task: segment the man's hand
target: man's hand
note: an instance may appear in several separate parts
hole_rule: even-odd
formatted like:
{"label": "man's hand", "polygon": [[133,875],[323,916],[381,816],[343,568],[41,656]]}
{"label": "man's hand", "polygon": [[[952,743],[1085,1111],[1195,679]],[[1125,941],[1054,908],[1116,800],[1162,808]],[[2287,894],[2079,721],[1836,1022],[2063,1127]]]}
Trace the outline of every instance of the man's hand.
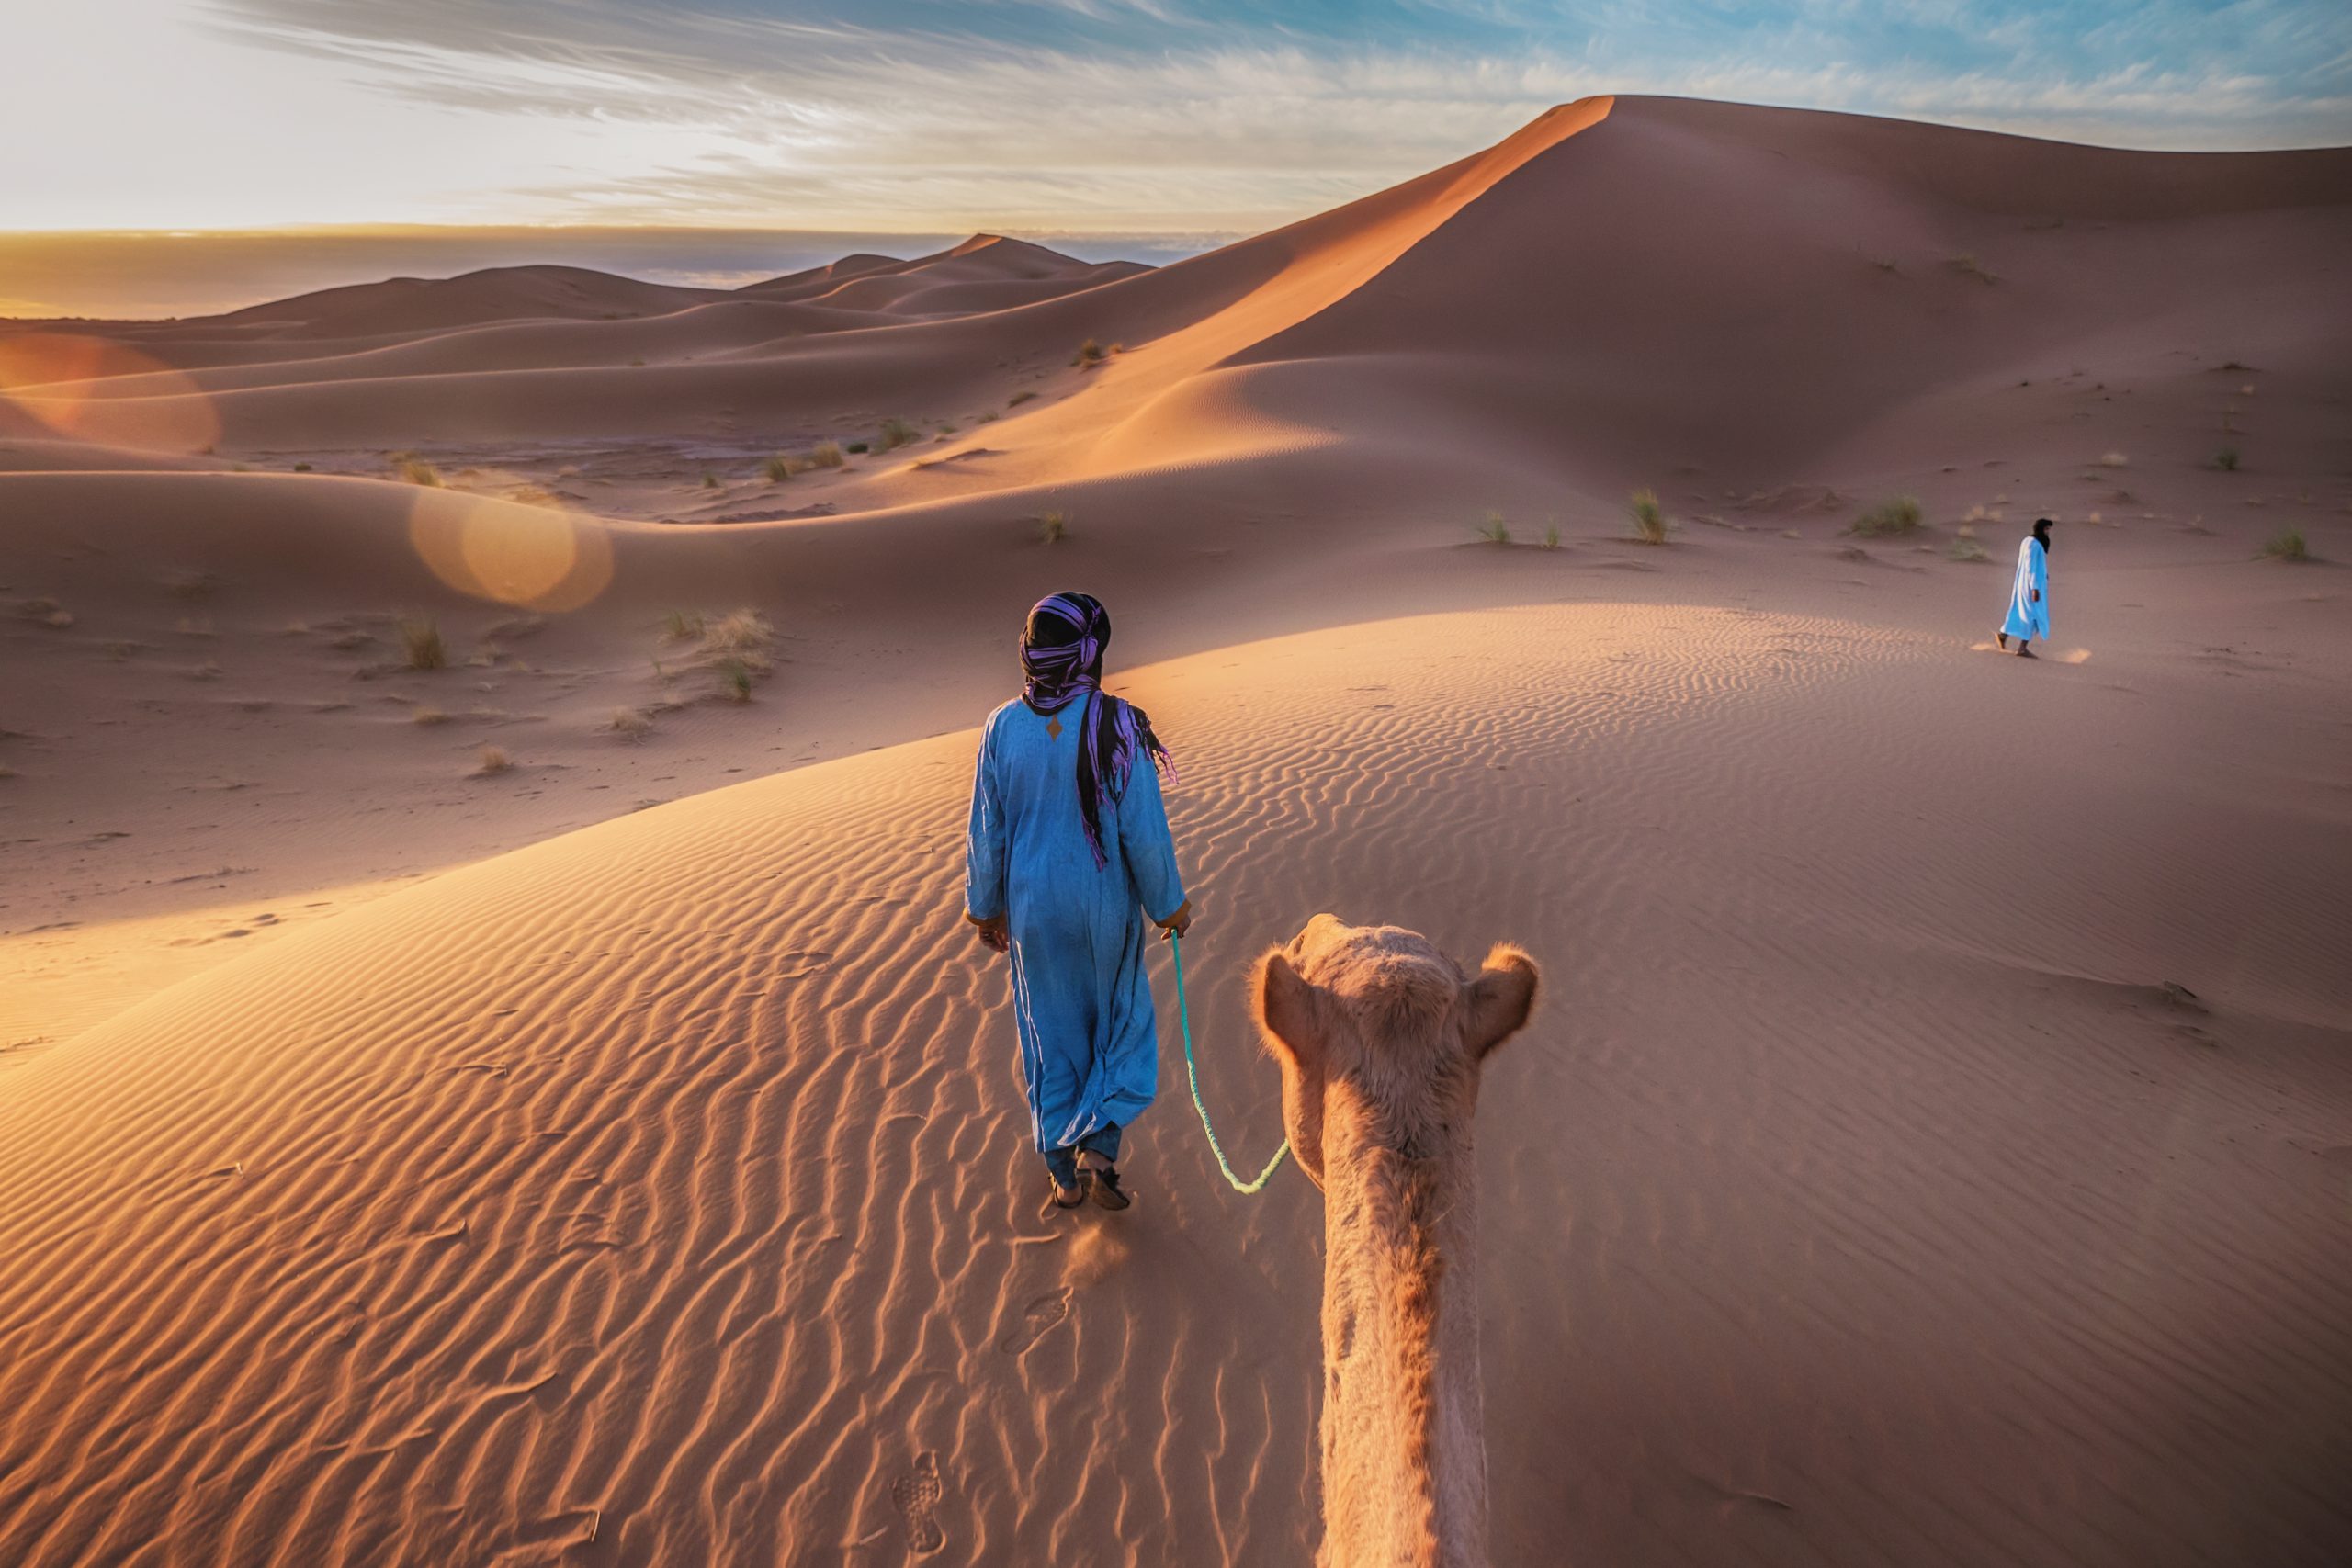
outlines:
{"label": "man's hand", "polygon": [[1009,920],[1007,916],[1001,915],[985,920],[973,920],[978,939],[984,946],[998,953],[1008,953],[1010,949]]}
{"label": "man's hand", "polygon": [[1193,919],[1193,914],[1192,903],[1188,898],[1170,918],[1157,923],[1165,934],[1177,937],[1187,935]]}

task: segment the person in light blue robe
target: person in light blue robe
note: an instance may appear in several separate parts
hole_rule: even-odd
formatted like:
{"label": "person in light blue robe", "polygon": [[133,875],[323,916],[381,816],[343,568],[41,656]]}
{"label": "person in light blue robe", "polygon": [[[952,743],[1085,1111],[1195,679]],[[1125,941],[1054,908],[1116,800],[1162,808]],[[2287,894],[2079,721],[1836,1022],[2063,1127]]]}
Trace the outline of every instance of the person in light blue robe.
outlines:
{"label": "person in light blue robe", "polygon": [[2006,649],[2011,637],[2018,637],[2017,655],[2032,659],[2029,644],[2034,637],[2047,638],[2050,634],[2048,587],[2048,555],[2052,519],[2037,519],[2030,536],[2021,543],[2007,615],[1999,634],[1999,644]]}
{"label": "person in light blue robe", "polygon": [[976,772],[967,841],[965,913],[987,946],[1010,957],[1012,1003],[1035,1145],[1049,1169],[1056,1204],[1072,1208],[1091,1195],[1102,1208],[1124,1209],[1131,1201],[1116,1168],[1122,1134],[1155,1100],[1158,1073],[1156,1008],[1144,964],[1147,922],[1180,935],[1191,925],[1191,906],[1177,868],[1159,778],[1167,755],[1144,713],[1100,690],[1102,657],[1111,630],[1108,615],[1091,596],[1064,592],[1033,609],[1023,638],[1023,694],[993,712],[985,725]]}

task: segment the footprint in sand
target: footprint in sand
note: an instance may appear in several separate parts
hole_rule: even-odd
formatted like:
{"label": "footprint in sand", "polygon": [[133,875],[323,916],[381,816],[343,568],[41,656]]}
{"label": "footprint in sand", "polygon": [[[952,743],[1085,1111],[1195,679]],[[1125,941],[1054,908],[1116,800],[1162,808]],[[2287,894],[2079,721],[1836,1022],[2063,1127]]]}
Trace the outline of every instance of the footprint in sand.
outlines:
{"label": "footprint in sand", "polygon": [[1069,1316],[1070,1291],[1064,1290],[1034,1299],[1024,1308],[1020,1322],[1012,1326],[998,1342],[999,1350],[1016,1357],[1023,1354],[1047,1332]]}
{"label": "footprint in sand", "polygon": [[937,1521],[935,1511],[944,1495],[936,1454],[927,1450],[918,1454],[910,1472],[897,1477],[891,1484],[891,1498],[905,1524],[910,1548],[919,1555],[938,1551],[945,1543],[945,1537]]}

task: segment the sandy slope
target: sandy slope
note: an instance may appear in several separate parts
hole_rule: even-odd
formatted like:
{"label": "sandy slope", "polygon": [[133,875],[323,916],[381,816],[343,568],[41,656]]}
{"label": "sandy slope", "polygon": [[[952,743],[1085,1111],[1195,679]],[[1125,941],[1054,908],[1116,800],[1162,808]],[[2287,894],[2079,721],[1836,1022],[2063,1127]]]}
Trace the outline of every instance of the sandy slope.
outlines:
{"label": "sandy slope", "polygon": [[[908,262],[867,255],[707,299],[547,267],[332,292],[243,320],[0,336],[0,1560],[15,1562],[902,1561],[1001,1561],[1295,1562],[1311,1541],[1315,1209],[1295,1180],[1250,1207],[1213,1186],[1182,1103],[1162,1102],[1137,1151],[1147,1203],[1118,1232],[1035,1218],[998,980],[954,928],[954,852],[974,716],[1002,696],[1020,611],[1074,582],[1114,604],[1117,659],[1180,749],[1179,835],[1211,912],[1194,959],[1211,1093],[1250,1153],[1274,1134],[1269,1077],[1241,1038],[1240,965],[1317,908],[1419,925],[1461,952],[1511,936],[1550,966],[1556,1005],[1498,1068],[1483,1156],[1498,1561],[2163,1563],[2341,1558],[2347,1352],[2352,706],[2346,154],[2124,154],[1843,117],[1633,98],[1566,105],[1487,152],[1270,235],[1134,276],[999,240]],[[2036,666],[1982,650],[2023,524],[2058,515],[2057,639]],[[670,615],[742,607],[775,628],[748,704]],[[1679,524],[1665,551],[1625,542],[1624,492],[1654,485]],[[1887,541],[1845,532],[1864,504],[1917,494],[1928,525]],[[772,485],[763,460],[830,437],[878,449]],[[404,669],[398,623],[428,617],[449,666]],[[2255,558],[2282,525],[2301,528],[2318,564]],[[395,451],[422,453],[447,488],[390,482]],[[1519,543],[1472,543],[1491,511]]]}
{"label": "sandy slope", "polygon": [[[2339,883],[2352,828],[2303,738],[2180,673],[2115,692],[2088,667],[2036,670],[1847,620],[1715,610],[1584,607],[1375,624],[1147,669],[1130,685],[1181,748],[1180,840],[1210,913],[1193,954],[1212,1093],[1238,1145],[1273,1137],[1270,1075],[1242,1037],[1241,960],[1318,908],[1416,923],[1460,951],[1503,933],[1531,939],[1557,987],[1547,1015],[1496,1067],[1481,1122],[1498,1561],[2317,1562],[2346,1544],[2352,1247],[2342,1196],[2352,1113]],[[934,1522],[953,1562],[1299,1561],[1310,1538],[1316,1210],[1295,1178],[1251,1205],[1221,1190],[1177,1089],[1138,1140],[1145,1206],[1122,1222],[1049,1222],[1034,1213],[999,978],[956,929],[955,865],[969,732],[699,796],[447,875],[175,987],[20,1070],[5,1113],[6,1248],[49,1266],[8,1276],[1,1534],[31,1563],[110,1558],[168,1538],[161,1561],[904,1561]],[[2278,694],[2270,718],[2329,723],[2329,686]],[[2033,747],[2070,759],[2020,781],[2014,758]],[[2190,984],[2205,1010],[2165,1006],[2164,979]]]}

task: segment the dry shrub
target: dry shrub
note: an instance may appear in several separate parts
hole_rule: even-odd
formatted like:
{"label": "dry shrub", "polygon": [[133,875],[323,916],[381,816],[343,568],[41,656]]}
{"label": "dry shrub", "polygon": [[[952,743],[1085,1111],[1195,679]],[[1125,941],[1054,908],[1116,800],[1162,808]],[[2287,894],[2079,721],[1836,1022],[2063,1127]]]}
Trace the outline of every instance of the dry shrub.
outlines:
{"label": "dry shrub", "polygon": [[652,728],[652,717],[642,709],[621,707],[613,711],[606,727],[612,732],[627,739],[633,740],[641,739]]}
{"label": "dry shrub", "polygon": [[1069,527],[1068,519],[1065,513],[1057,511],[1045,513],[1040,520],[1038,533],[1040,543],[1049,546],[1062,542],[1068,536]]}
{"label": "dry shrub", "polygon": [[2261,548],[2259,553],[2262,558],[2299,562],[2311,559],[2305,537],[2300,529],[2290,525],[2280,528]]}
{"label": "dry shrub", "polygon": [[395,476],[406,482],[428,488],[442,488],[444,481],[438,470],[432,463],[413,454],[398,454],[393,459]]}
{"label": "dry shrub", "polygon": [[757,610],[743,608],[731,612],[708,626],[705,633],[706,647],[729,651],[763,650],[775,635],[766,619]]}
{"label": "dry shrub", "polygon": [[881,450],[889,451],[912,443],[920,438],[921,433],[917,427],[903,418],[893,416],[884,421],[877,434]]}
{"label": "dry shrub", "polygon": [[494,745],[484,745],[480,750],[478,764],[473,771],[475,776],[489,776],[508,771],[514,765],[503,749]]}
{"label": "dry shrub", "polygon": [[1671,525],[1654,490],[1645,487],[1633,492],[1629,500],[1629,508],[1635,541],[1660,547],[1668,541]]}
{"label": "dry shrub", "polygon": [[445,668],[447,662],[447,649],[435,620],[429,616],[400,620],[397,626],[406,667],[417,670],[432,670]]}
{"label": "dry shrub", "polygon": [[449,716],[442,710],[431,705],[420,705],[413,710],[412,720],[415,725],[425,727],[438,726],[448,722]]}
{"label": "dry shrub", "polygon": [[[835,469],[843,467],[846,460],[843,448],[838,441],[825,440],[812,448],[808,458],[808,464],[818,468]],[[859,445],[856,450],[864,450],[863,444]]]}
{"label": "dry shrub", "polygon": [[[665,620],[666,639],[674,642],[697,639],[696,646],[681,660],[652,661],[656,678],[666,683],[686,670],[706,670],[718,679],[721,694],[733,701],[748,702],[757,681],[768,673],[773,664],[768,650],[775,634],[763,614],[747,606],[718,617],[681,611],[671,611]],[[624,733],[629,732],[616,715],[612,728]]]}
{"label": "dry shrub", "polygon": [[1909,496],[1900,496],[1883,502],[1864,512],[1851,526],[1850,532],[1867,536],[1879,536],[1905,534],[1918,527],[1922,519],[1922,510],[1917,499]]}
{"label": "dry shrub", "polygon": [[719,681],[721,694],[733,702],[749,703],[756,679],[763,670],[744,656],[732,655],[718,659],[712,667]]}

